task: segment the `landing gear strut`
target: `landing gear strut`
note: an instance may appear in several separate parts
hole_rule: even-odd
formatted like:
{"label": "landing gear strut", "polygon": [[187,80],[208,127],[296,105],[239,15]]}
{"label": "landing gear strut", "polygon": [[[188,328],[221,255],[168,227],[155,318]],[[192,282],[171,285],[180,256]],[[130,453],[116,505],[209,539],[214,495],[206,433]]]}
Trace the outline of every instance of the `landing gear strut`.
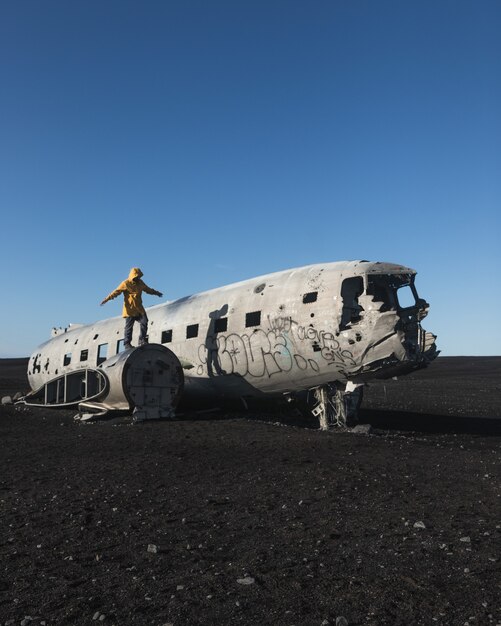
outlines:
{"label": "landing gear strut", "polygon": [[316,403],[311,412],[316,417],[318,417],[320,429],[325,430],[332,428],[343,428],[355,426],[358,420],[358,410],[362,401],[363,393],[363,385],[356,385],[348,382],[345,389],[336,386],[336,384],[328,384],[317,387],[314,391],[314,396]]}

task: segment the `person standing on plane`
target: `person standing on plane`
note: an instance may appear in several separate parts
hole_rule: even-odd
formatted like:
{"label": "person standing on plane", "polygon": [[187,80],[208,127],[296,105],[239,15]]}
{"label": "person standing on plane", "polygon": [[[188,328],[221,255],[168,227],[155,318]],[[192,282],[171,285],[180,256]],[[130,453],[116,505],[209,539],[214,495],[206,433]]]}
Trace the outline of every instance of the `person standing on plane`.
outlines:
{"label": "person standing on plane", "polygon": [[142,302],[142,292],[162,297],[162,293],[146,285],[140,278],[144,275],[139,268],[135,267],[130,270],[128,278],[124,281],[101,302],[101,306],[110,300],[115,298],[123,293],[124,301],[122,315],[125,319],[124,346],[125,350],[131,348],[132,334],[134,322],[139,322],[140,327],[139,346],[148,343],[147,335],[148,323],[148,318]]}

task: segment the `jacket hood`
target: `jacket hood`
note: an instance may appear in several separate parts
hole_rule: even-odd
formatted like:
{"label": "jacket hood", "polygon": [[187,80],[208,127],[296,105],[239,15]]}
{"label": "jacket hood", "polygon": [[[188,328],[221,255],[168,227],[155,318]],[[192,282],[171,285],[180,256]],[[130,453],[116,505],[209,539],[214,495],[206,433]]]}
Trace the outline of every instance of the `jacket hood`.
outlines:
{"label": "jacket hood", "polygon": [[130,271],[128,279],[131,280],[137,277],[137,278],[141,278],[143,275],[143,273],[140,268],[136,267],[133,267]]}

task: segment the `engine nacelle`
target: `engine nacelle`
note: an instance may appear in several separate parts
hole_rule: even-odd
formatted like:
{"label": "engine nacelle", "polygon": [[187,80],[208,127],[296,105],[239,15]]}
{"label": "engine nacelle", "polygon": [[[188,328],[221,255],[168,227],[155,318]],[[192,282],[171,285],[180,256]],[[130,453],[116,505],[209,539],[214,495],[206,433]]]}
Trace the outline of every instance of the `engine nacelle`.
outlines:
{"label": "engine nacelle", "polygon": [[84,401],[79,403],[80,412],[95,412],[117,410],[132,411],[136,420],[153,419],[172,416],[181,396],[184,385],[184,377],[181,365],[176,355],[170,350],[159,344],[147,344],[138,348],[122,352],[103,362],[100,366],[108,381],[108,393],[97,401]]}

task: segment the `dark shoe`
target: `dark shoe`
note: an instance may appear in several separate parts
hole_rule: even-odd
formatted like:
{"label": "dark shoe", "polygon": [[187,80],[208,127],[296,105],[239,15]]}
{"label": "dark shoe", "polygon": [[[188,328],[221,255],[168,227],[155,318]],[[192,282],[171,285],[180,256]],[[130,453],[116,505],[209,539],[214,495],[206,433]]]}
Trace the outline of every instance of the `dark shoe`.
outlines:
{"label": "dark shoe", "polygon": [[132,344],[128,343],[124,343],[124,350],[126,350],[134,348],[134,346]]}

